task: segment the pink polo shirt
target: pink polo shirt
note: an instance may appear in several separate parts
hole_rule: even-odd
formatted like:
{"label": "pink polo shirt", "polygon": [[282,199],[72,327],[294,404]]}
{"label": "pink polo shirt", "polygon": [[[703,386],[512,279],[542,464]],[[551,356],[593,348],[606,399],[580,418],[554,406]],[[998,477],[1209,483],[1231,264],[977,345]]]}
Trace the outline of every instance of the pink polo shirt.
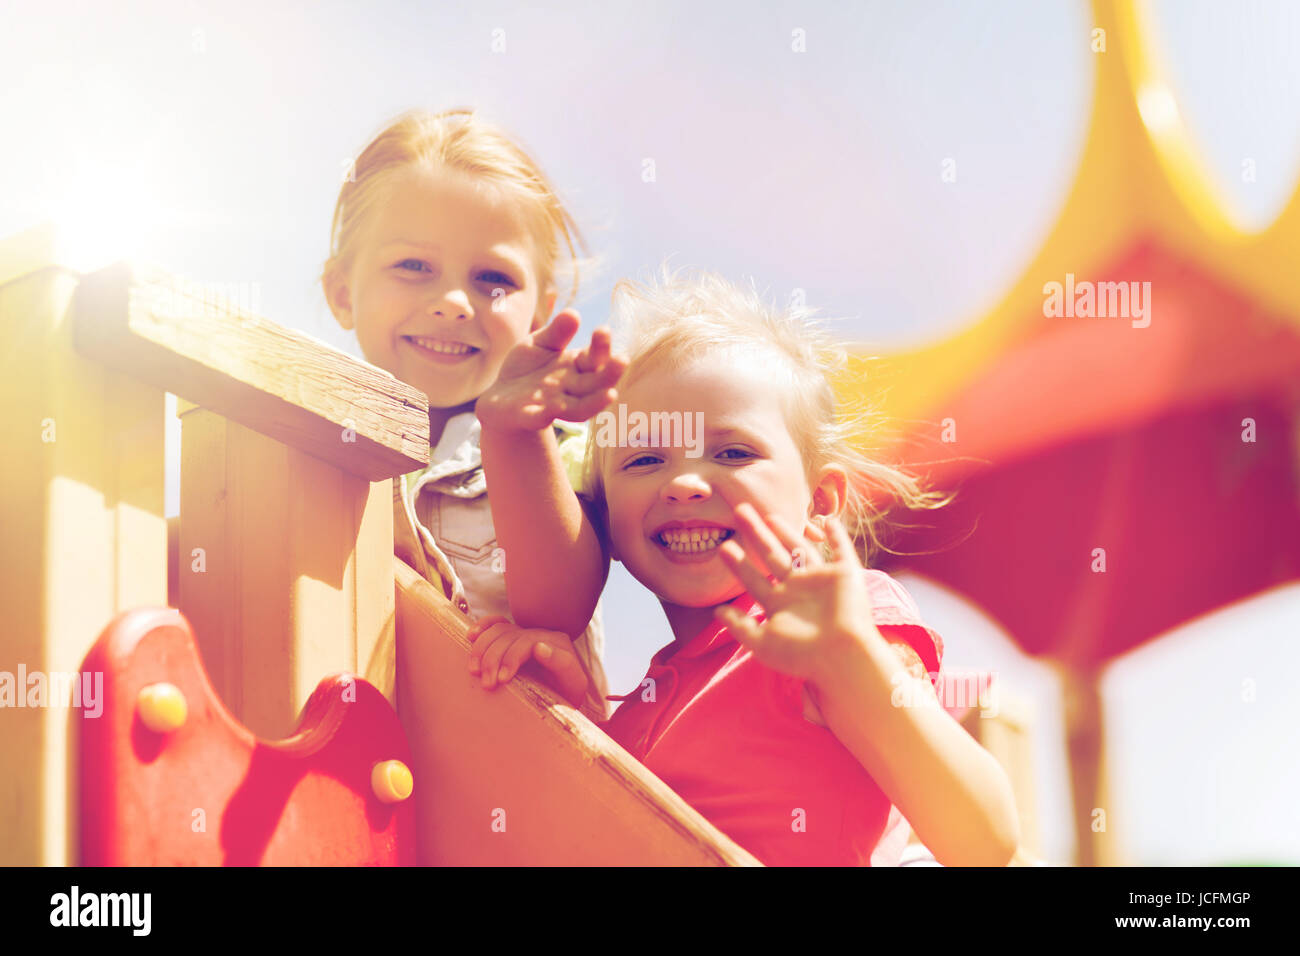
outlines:
{"label": "pink polo shirt", "polygon": [[[803,718],[802,682],[765,667],[737,642],[722,623],[714,621],[684,645],[671,644],[655,653],[645,680],[624,701],[603,729],[723,832],[767,865],[897,865],[906,839],[905,823],[871,776],[830,731]],[[882,571],[865,570],[874,603],[874,622],[887,641],[903,640],[915,649],[931,675],[940,674],[942,639],[923,624],[914,601],[899,584]],[[744,593],[731,604],[759,621],[764,618],[754,599]]]}

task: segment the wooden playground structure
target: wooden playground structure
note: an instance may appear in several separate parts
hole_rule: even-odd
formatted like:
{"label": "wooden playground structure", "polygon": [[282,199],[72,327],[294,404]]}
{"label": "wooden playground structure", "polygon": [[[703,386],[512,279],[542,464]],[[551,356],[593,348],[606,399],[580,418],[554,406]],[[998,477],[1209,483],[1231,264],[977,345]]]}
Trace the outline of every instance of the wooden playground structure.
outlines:
{"label": "wooden playground structure", "polygon": [[[572,708],[526,678],[495,694],[481,693],[466,676],[466,618],[393,553],[391,480],[428,461],[425,397],[391,376],[295,332],[215,302],[197,301],[167,276],[120,264],[84,275],[61,254],[57,230],[42,229],[0,243],[0,320],[10,337],[3,361],[4,438],[13,462],[0,485],[5,531],[0,557],[0,588],[11,618],[0,647],[0,672],[104,675],[94,718],[71,706],[75,688],[64,681],[61,700],[3,709],[0,748],[3,864],[319,863],[750,865],[757,863]],[[170,522],[164,515],[165,393],[181,395],[181,514]],[[976,721],[1004,741],[1001,752],[1026,755],[1014,721]],[[438,824],[480,818],[479,829]]]}
{"label": "wooden playground structure", "polygon": [[[428,462],[425,397],[385,373],[292,331],[213,302],[192,301],[181,283],[121,265],[84,275],[65,262],[55,229],[43,229],[0,243],[0,320],[11,337],[4,358],[5,438],[11,457],[0,492],[5,524],[0,586],[12,619],[0,644],[0,670],[49,675],[106,671],[98,717],[84,716],[65,699],[3,710],[0,864],[208,862],[518,864],[750,864],[755,862],[572,709],[525,680],[489,696],[466,680],[466,619],[393,554],[391,480]],[[171,529],[164,513],[164,402],[167,391],[181,396],[181,510]],[[479,830],[437,824],[474,815],[484,820]]]}
{"label": "wooden playground structure", "polygon": [[[481,694],[466,678],[465,617],[393,554],[392,480],[428,463],[428,420],[424,396],[373,367],[263,318],[194,295],[192,287],[140,266],[89,267],[68,256],[57,229],[41,228],[0,242],[0,321],[7,343],[0,360],[0,442],[8,461],[0,479],[0,596],[11,619],[0,640],[0,674],[43,674],[48,697],[0,708],[0,864],[313,863],[752,865],[756,862],[568,705],[523,677],[496,694]],[[1039,253],[989,314],[940,344],[891,357],[895,371],[884,412],[895,421],[937,419],[1004,354],[1038,334],[1044,278],[1178,262],[1179,276],[1209,275],[1289,323],[1300,313],[1294,251],[1300,247],[1300,190],[1268,229],[1249,236],[1233,226],[1205,175],[1144,34],[1141,3],[1094,0],[1092,18],[1106,40],[1097,62],[1089,133],[1072,190]],[[1114,829],[1091,829],[1086,808],[1107,806],[1098,660],[1078,646],[1063,656],[1079,862],[1123,863]],[[1031,762],[1032,719],[1004,691],[1000,717],[965,723],[1010,773],[1020,812],[1025,860],[1038,854]],[[1079,431],[1133,422],[1195,399],[1189,375],[1163,392],[1123,393],[1105,422],[1072,421]],[[181,425],[180,515],[169,522],[164,509],[166,393],[176,394]],[[101,716],[90,718],[69,706],[78,685],[66,677],[97,669],[104,674]],[[1293,337],[1280,335],[1252,373],[1281,379]],[[857,398],[863,369],[854,365],[840,388]],[[979,449],[991,459],[1025,451],[996,444]],[[1240,381],[1223,378],[1214,397],[1232,394]],[[439,823],[481,818],[477,828]]]}

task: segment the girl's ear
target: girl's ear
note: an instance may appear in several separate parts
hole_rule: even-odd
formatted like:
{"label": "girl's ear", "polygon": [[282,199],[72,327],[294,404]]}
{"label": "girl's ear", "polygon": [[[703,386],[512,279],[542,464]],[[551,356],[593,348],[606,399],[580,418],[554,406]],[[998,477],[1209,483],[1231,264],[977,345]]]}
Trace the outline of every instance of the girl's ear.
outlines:
{"label": "girl's ear", "polygon": [[840,516],[847,501],[848,474],[842,466],[830,464],[822,468],[814,488],[810,508],[809,518],[835,516]]}
{"label": "girl's ear", "polygon": [[343,270],[334,265],[329,265],[322,276],[322,288],[328,305],[332,313],[343,329],[353,330],[353,319],[350,290]]}

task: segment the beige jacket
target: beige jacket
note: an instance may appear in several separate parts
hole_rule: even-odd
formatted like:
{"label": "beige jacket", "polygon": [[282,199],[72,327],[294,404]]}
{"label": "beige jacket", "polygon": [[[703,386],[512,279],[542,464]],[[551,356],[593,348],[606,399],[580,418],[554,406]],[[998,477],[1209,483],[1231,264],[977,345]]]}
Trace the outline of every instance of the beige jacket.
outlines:
{"label": "beige jacket", "polygon": [[[394,525],[395,553],[445,594],[449,600],[473,619],[496,613],[511,618],[505,583],[504,552],[498,546],[490,509],[479,446],[480,425],[473,411],[451,417],[431,456],[429,468],[394,479]],[[608,686],[602,662],[605,641],[599,603],[587,628],[573,644],[592,682],[582,711],[594,720],[606,719]],[[585,426],[557,421],[554,426],[571,484],[579,491],[586,436]],[[565,586],[557,576],[556,587]]]}

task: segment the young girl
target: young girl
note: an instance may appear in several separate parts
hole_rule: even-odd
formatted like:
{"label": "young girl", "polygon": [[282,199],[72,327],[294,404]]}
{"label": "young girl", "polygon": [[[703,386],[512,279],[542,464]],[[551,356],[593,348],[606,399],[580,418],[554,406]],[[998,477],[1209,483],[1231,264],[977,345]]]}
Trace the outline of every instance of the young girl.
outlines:
{"label": "young girl", "polygon": [[[828,379],[844,356],[801,310],[778,311],[716,277],[704,276],[646,289],[621,285],[616,306],[631,329],[630,361],[619,385],[619,420],[639,425],[622,436],[603,418],[590,435],[591,493],[610,553],[658,596],[675,639],[653,657],[645,680],[606,724],[607,732],[723,831],[767,864],[896,864],[901,851],[895,806],[942,864],[1005,865],[1019,842],[1010,782],[998,764],[938,704],[935,692],[943,644],[921,621],[911,597],[883,572],[863,569],[849,533],[857,533],[869,559],[881,520],[860,487],[864,478],[916,507],[935,504],[908,476],[868,460],[849,447]],[[544,647],[548,662],[572,658],[563,635],[498,623],[475,628],[473,654],[489,672],[504,660],[508,673],[525,648]],[[547,392],[543,382],[502,379],[485,399],[494,407]],[[585,364],[575,360],[549,387],[579,384]],[[685,431],[687,421],[703,425],[702,443]]]}
{"label": "young girl", "polygon": [[[436,586],[467,615],[512,615],[520,623],[566,631],[590,691],[583,704],[598,719],[606,713],[600,615],[595,602],[558,617],[521,587],[507,595],[509,536],[494,533],[495,493],[490,503],[482,465],[475,402],[495,379],[512,347],[529,342],[554,309],[561,252],[573,263],[577,229],[537,164],[512,139],[468,110],[439,113],[410,112],[389,125],[362,151],[338,198],[332,223],[331,252],[321,279],[327,302],[342,328],[354,330],[366,359],[428,395],[431,455],[428,467],[394,482],[395,552]],[[582,452],[583,428],[558,421],[546,428],[550,449],[561,440],[576,480]],[[546,334],[577,331],[576,313],[558,315]],[[391,691],[391,672],[368,675]],[[545,545],[522,560],[545,560]],[[600,574],[594,560],[586,572]]]}

